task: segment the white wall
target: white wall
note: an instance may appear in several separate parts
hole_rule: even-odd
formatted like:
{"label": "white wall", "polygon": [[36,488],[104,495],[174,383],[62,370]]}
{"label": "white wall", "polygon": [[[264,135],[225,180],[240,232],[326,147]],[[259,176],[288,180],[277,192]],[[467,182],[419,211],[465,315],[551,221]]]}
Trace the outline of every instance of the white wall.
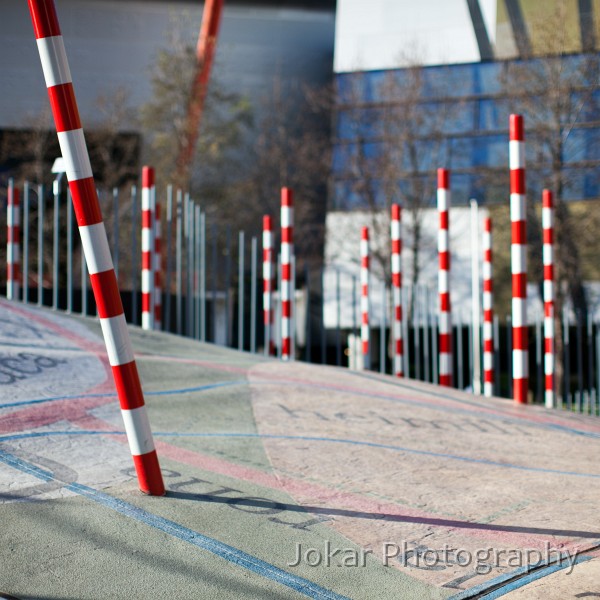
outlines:
{"label": "white wall", "polygon": [[[420,64],[431,65],[475,62],[481,59],[466,0],[365,0],[338,0],[337,6],[334,69],[337,73],[364,70],[374,70],[404,67],[416,62]],[[496,0],[480,0],[480,5],[490,40],[494,43],[496,26]]]}

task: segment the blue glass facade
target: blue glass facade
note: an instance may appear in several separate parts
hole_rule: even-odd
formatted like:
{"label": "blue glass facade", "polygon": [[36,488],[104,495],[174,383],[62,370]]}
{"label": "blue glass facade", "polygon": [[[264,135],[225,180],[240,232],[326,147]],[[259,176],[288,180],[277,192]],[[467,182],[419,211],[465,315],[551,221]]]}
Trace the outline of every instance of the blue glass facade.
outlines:
{"label": "blue glass facade", "polygon": [[[336,75],[337,113],[334,128],[333,171],[333,209],[362,207],[368,202],[364,190],[369,187],[371,204],[374,198],[383,206],[390,201],[400,201],[410,181],[422,180],[430,196],[424,203],[434,205],[435,171],[440,166],[451,168],[452,174],[453,203],[463,204],[473,197],[485,203],[505,201],[508,195],[508,122],[511,111],[524,113],[526,123],[528,186],[532,196],[548,186],[551,160],[546,140],[545,122],[551,123],[554,116],[543,98],[534,103],[536,112],[534,120],[506,86],[506,73],[515,62],[491,62],[407,69],[345,73]],[[571,114],[563,122],[561,158],[564,185],[563,196],[566,200],[597,199],[600,195],[600,86],[598,76],[567,86]],[[582,61],[598,60],[588,56],[559,57],[566,78],[578,68]],[[518,64],[531,70],[532,78],[541,73],[541,58]],[[532,80],[530,93],[542,88]],[[397,179],[392,187],[388,184],[390,177]],[[390,198],[390,189],[394,189],[397,198]]]}

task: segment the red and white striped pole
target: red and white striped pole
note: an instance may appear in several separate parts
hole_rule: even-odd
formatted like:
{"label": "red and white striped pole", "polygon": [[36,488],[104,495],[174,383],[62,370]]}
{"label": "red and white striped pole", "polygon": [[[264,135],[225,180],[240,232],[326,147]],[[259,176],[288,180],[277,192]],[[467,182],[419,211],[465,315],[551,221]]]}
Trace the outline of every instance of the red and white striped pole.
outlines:
{"label": "red and white striped pole", "polygon": [[528,389],[528,333],[527,310],[526,203],[524,126],[522,115],[511,114],[510,117],[509,140],[510,194],[510,206],[512,233],[511,252],[512,287],[513,393],[514,400],[518,403],[527,403]]}
{"label": "red and white striped pole", "polygon": [[282,349],[281,356],[283,360],[291,360],[294,355],[294,347],[292,325],[292,296],[294,289],[292,278],[293,232],[293,194],[291,189],[283,187],[281,191],[281,267],[282,271],[281,282],[281,329]]}
{"label": "red and white striped pole", "polygon": [[404,377],[403,360],[402,315],[401,293],[402,287],[402,266],[401,262],[402,250],[401,225],[401,207],[397,204],[392,204],[391,211],[391,260],[393,313],[394,356],[394,374],[398,377]]}
{"label": "red and white striped pole", "polygon": [[62,154],[88,269],[109,359],[119,399],[126,432],[133,458],[141,491],[153,495],[163,495],[165,490],[149,423],[137,369],[126,323],[112,260],[80,119],[64,45],[53,0],[28,0],[29,7]]}
{"label": "red and white striped pole", "polygon": [[494,378],[494,359],[493,336],[493,283],[492,260],[492,222],[490,217],[486,217],[483,224],[484,228],[482,237],[483,255],[483,357],[484,379],[484,394],[487,398],[493,396]]}
{"label": "red and white striped pole", "polygon": [[438,244],[439,270],[438,276],[439,308],[439,382],[441,386],[452,386],[452,331],[451,306],[449,285],[450,265],[449,232],[449,211],[451,203],[450,180],[450,174],[447,169],[439,168],[437,174],[438,179],[437,194],[437,202],[439,217]]}
{"label": "red and white striped pole", "polygon": [[155,244],[154,265],[155,269],[154,276],[154,329],[162,330],[162,241],[161,218],[161,207],[155,196],[156,191],[154,186],[152,189],[154,209],[154,222]]}
{"label": "red and white striped pole", "polygon": [[19,300],[19,295],[21,278],[20,259],[20,200],[19,189],[14,187],[14,181],[9,179],[7,210],[7,299]]}
{"label": "red and white striped pole", "polygon": [[361,311],[362,315],[361,326],[361,336],[363,360],[363,369],[370,369],[370,325],[369,286],[370,265],[369,242],[369,231],[368,227],[362,227],[361,232],[360,250],[361,260],[361,269],[360,273],[361,289]]}
{"label": "red and white striped pole", "polygon": [[154,330],[155,306],[155,266],[154,257],[155,251],[154,208],[153,204],[154,168],[144,165],[142,172],[142,194],[141,198],[142,208],[142,280],[141,284],[142,300],[142,328],[146,330]]}
{"label": "red and white striped pole", "polygon": [[272,221],[271,216],[265,215],[263,218],[263,318],[264,328],[265,354],[269,356],[275,355],[274,339],[272,330],[273,324],[273,314],[274,314],[272,302],[273,298],[273,283],[274,279],[273,264],[273,238]]}
{"label": "red and white striped pole", "polygon": [[555,342],[554,315],[554,212],[553,193],[549,190],[543,190],[542,220],[543,232],[543,271],[544,331],[545,344],[544,350],[545,398],[545,407],[553,408],[555,403],[554,366]]}

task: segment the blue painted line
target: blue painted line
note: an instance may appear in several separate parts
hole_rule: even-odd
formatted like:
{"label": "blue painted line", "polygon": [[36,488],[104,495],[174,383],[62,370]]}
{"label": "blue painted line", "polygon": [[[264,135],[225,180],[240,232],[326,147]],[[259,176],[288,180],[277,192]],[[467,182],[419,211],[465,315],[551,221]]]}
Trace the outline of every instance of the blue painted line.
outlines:
{"label": "blue painted line", "polygon": [[[501,463],[485,459],[481,459],[435,452],[373,442],[340,438],[329,438],[313,436],[301,436],[227,432],[223,433],[196,433],[162,432],[153,432],[157,437],[203,437],[272,439],[309,441],[362,446],[446,459],[530,472],[577,477],[600,478],[600,474],[581,473],[536,467],[529,467],[507,463]],[[124,431],[79,431],[51,431],[22,433],[0,436],[0,443],[5,442],[36,437],[80,435],[124,435]]]}
{"label": "blue painted line", "polygon": [[[294,590],[310,598],[329,600],[349,600],[347,597],[337,594],[306,579],[299,577],[225,543],[187,528],[175,522],[153,514],[136,506],[79,483],[64,484],[64,488],[110,509],[118,513],[155,528],[173,537],[189,543],[265,578]],[[0,461],[15,469],[33,476],[43,481],[58,481],[51,473],[0,449]]]}
{"label": "blue painted line", "polygon": [[[8,403],[0,404],[0,408],[31,405],[63,400],[75,400],[95,398],[112,397],[117,398],[116,392],[105,392],[107,393],[85,394],[58,396],[28,400],[19,401]],[[244,385],[248,383],[247,381],[232,381],[228,382],[220,382],[187,388],[168,390],[144,392],[144,396],[162,396],[195,392],[202,392],[217,388],[238,385]]]}
{"label": "blue painted line", "polygon": [[506,581],[511,580],[520,575],[527,573],[538,565],[526,565],[513,571],[503,574],[485,582],[451,596],[445,600],[467,600],[475,597],[483,593],[491,588],[503,583]]}
{"label": "blue painted line", "polygon": [[[480,600],[494,600],[526,585],[570,566],[568,561],[564,560],[559,563],[547,567],[543,569],[533,571],[530,574],[508,583],[504,586],[484,595],[480,596]],[[575,564],[591,560],[590,556],[577,556],[575,560]]]}
{"label": "blue painted line", "polygon": [[[277,381],[259,382],[250,382],[244,380],[211,383],[193,387],[156,391],[145,392],[145,396],[165,396],[208,391],[216,388],[249,385],[271,385],[310,388],[337,392],[364,398],[370,398],[423,408],[429,408],[423,402],[380,394],[349,390],[331,390],[323,385],[298,382],[281,382]],[[556,430],[564,433],[573,434],[596,439],[600,439],[600,433],[584,431],[557,424],[547,423],[538,423],[530,421],[523,421],[513,417],[475,412],[475,416],[487,420],[497,420],[507,423],[512,423],[520,426]],[[105,397],[117,397],[113,391],[108,393],[70,395],[19,401],[10,403],[0,404],[0,409],[11,407],[32,405],[61,400],[96,398]],[[457,408],[438,406],[432,406],[436,411],[454,414],[464,414],[473,415],[474,411],[466,408]],[[438,393],[431,392],[432,395],[447,399],[453,399]],[[416,390],[408,386],[404,386],[408,389],[424,393],[423,390]],[[473,405],[475,409],[480,405]],[[465,400],[463,403],[468,404]]]}

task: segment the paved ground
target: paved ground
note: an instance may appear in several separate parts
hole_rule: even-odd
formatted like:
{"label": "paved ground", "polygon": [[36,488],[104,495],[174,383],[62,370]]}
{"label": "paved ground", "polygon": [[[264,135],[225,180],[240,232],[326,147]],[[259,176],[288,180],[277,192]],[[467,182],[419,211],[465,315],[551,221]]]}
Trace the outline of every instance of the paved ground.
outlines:
{"label": "paved ground", "polygon": [[506,400],[475,400],[472,396],[414,382],[332,368],[279,362],[135,328],[131,329],[168,494],[160,499],[139,494],[97,322],[0,301],[0,592],[22,599],[189,598],[478,598],[600,598],[600,520],[598,516],[600,419],[514,406]]}

